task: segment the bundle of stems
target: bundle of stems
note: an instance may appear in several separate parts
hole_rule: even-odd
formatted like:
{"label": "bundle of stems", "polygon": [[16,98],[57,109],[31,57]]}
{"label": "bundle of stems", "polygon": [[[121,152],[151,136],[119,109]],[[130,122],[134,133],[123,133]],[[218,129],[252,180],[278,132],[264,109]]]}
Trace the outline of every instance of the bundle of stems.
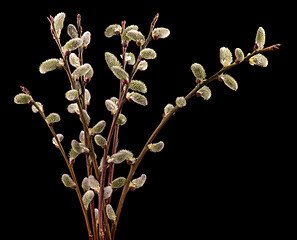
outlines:
{"label": "bundle of stems", "polygon": [[[143,89],[144,84],[134,80],[135,74],[142,68],[142,64],[146,63],[145,59],[153,59],[157,56],[153,49],[147,48],[150,41],[168,37],[169,29],[155,27],[160,14],[155,15],[150,25],[147,37],[143,36],[136,25],[126,26],[126,21],[122,21],[120,25],[115,24],[108,27],[105,32],[106,37],[117,35],[121,36],[122,64],[111,53],[106,53],[106,60],[109,68],[119,80],[119,94],[116,100],[106,102],[107,107],[112,113],[113,117],[106,139],[96,133],[101,133],[106,125],[104,120],[92,128],[89,127],[90,119],[87,109],[89,103],[86,99],[88,94],[87,86],[93,75],[93,68],[84,62],[83,54],[90,41],[90,34],[83,33],[81,23],[81,16],[77,15],[77,25],[69,25],[67,30],[72,39],[64,45],[61,44],[60,36],[66,14],[60,13],[54,19],[51,15],[48,19],[51,27],[51,33],[61,53],[61,59],[50,59],[40,66],[40,73],[63,68],[67,75],[70,84],[71,90],[66,93],[66,98],[76,103],[74,111],[78,114],[82,124],[81,144],[76,141],[71,142],[72,149],[68,156],[61,143],[61,136],[54,131],[54,124],[60,120],[59,114],[52,113],[46,117],[42,104],[36,102],[27,88],[21,86],[22,93],[15,96],[15,102],[19,104],[27,104],[32,105],[32,110],[39,113],[53,135],[53,142],[60,151],[68,168],[70,175],[64,173],[62,180],[65,186],[74,189],[77,195],[83,214],[88,234],[90,240],[114,240],[120,217],[126,197],[129,191],[141,187],[144,183],[146,178],[144,174],[139,178],[132,180],[139,165],[148,151],[157,152],[161,151],[164,146],[164,142],[154,143],[153,141],[164,126],[180,108],[185,107],[188,101],[194,97],[200,97],[206,100],[210,97],[211,93],[207,85],[216,80],[223,82],[233,90],[237,90],[237,83],[235,79],[225,73],[229,70],[242,64],[248,62],[252,65],[266,67],[268,63],[266,58],[261,54],[279,49],[280,43],[264,48],[265,38],[264,28],[259,28],[252,53],[245,56],[240,48],[235,50],[236,58],[233,62],[231,51],[223,46],[220,50],[220,59],[223,66],[219,71],[207,78],[203,67],[196,63],[191,66],[196,82],[195,87],[184,97],[177,97],[175,105],[169,104],[165,107],[161,120],[143,147],[138,156],[134,158],[132,153],[127,150],[118,151],[119,131],[123,117],[122,110],[127,101],[133,101],[142,105],[147,105],[147,100],[143,95],[129,92],[132,87],[132,83]],[[83,195],[74,170],[75,159],[79,153],[83,153],[86,160],[87,176],[82,183]],[[114,178],[114,169],[117,161],[126,161],[130,166],[130,170],[126,178]],[[112,188],[120,188],[115,184],[120,184],[122,192],[115,212],[111,206]],[[126,51],[132,39],[139,48],[139,53],[137,57]],[[103,148],[103,156],[99,164],[95,151],[94,142]],[[130,75],[126,70],[126,66],[135,57]],[[76,70],[72,72],[70,67],[76,59]],[[71,52],[75,49],[79,51],[75,59]],[[98,200],[94,198],[94,192],[98,195]]]}

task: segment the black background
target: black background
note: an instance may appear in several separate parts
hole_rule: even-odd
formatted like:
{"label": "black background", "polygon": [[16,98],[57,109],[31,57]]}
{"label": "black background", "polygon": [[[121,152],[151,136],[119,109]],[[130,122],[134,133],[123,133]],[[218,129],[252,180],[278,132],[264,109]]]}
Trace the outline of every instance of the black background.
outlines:
{"label": "black background", "polygon": [[[22,3],[13,11],[4,27],[9,36],[4,38],[3,50],[9,50],[6,57],[4,82],[9,84],[3,116],[8,125],[4,150],[10,153],[3,158],[3,208],[7,208],[7,230],[13,239],[28,238],[87,239],[84,221],[75,192],[65,188],[60,181],[61,174],[68,172],[63,158],[51,143],[51,135],[41,118],[27,107],[13,104],[13,98],[19,91],[19,84],[29,88],[35,100],[43,103],[46,115],[54,111],[61,115],[62,121],[55,125],[56,133],[64,133],[63,147],[69,151],[71,139],[77,139],[82,127],[77,117],[68,113],[66,107],[68,103],[63,94],[70,89],[66,74],[60,70],[41,75],[38,70],[39,64],[49,58],[60,57],[58,49],[51,35],[46,17],[64,11],[66,15],[65,26],[76,21],[76,14],[81,13],[83,29],[92,33],[92,39],[83,59],[94,67],[95,74],[88,87],[92,95],[91,104],[88,109],[92,125],[103,119],[110,125],[112,116],[105,109],[104,100],[118,95],[118,81],[108,69],[104,60],[104,52],[109,51],[119,56],[122,52],[119,38],[106,39],[102,33],[108,25],[127,20],[127,25],[136,24],[146,36],[155,13],[161,13],[156,26],[170,28],[170,38],[151,42],[149,46],[157,50],[158,58],[149,61],[148,71],[137,73],[136,78],[147,83],[149,105],[144,107],[131,103],[125,105],[123,112],[128,118],[127,124],[120,129],[120,142],[119,149],[126,148],[138,155],[146,141],[161,119],[164,106],[168,103],[174,103],[176,96],[184,96],[196,85],[190,67],[193,62],[202,63],[209,77],[221,68],[219,61],[219,47],[226,46],[232,51],[239,46],[246,54],[252,51],[256,31],[260,25],[266,30],[267,37],[266,46],[282,42],[282,50],[265,54],[270,62],[267,68],[254,67],[244,64],[228,72],[239,82],[239,89],[235,93],[217,81],[210,84],[213,95],[209,101],[194,98],[168,122],[155,141],[164,140],[165,149],[159,154],[148,153],[136,173],[136,177],[144,173],[149,177],[144,187],[128,194],[118,228],[118,239],[210,239],[225,237],[232,239],[278,237],[283,240],[293,226],[289,219],[292,214],[292,163],[295,157],[290,154],[290,137],[294,140],[294,128],[291,124],[293,109],[289,92],[294,77],[288,74],[292,60],[288,58],[291,48],[288,41],[294,35],[289,31],[293,18],[288,4],[276,5],[270,2],[180,2],[126,1],[105,3],[86,1],[80,3],[70,2],[48,2],[39,7]],[[84,161],[82,157],[74,165],[80,182],[85,175]],[[115,176],[126,176],[129,168],[123,164],[116,169]],[[137,48],[132,42],[127,50],[138,54]],[[64,28],[60,41],[65,42],[69,39]],[[120,192],[116,192],[113,199],[114,207]],[[96,148],[99,160],[103,152],[100,148]]]}

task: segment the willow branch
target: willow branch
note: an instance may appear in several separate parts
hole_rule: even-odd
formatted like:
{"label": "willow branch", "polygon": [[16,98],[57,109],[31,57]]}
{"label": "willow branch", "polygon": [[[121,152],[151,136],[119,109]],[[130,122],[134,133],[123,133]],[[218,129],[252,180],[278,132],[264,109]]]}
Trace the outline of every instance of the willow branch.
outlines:
{"label": "willow branch", "polygon": [[[164,126],[171,118],[180,108],[176,105],[161,121],[157,127],[151,135],[147,141],[139,155],[135,164],[131,166],[126,182],[123,188],[122,193],[118,205],[116,213],[117,219],[112,226],[112,236],[114,240],[115,234],[117,226],[122,209],[126,196],[129,190],[129,185],[134,175],[134,174],[143,158],[149,149],[148,145],[152,143],[155,138],[159,133]],[[206,80],[200,82],[189,92],[185,98],[187,101],[193,97],[199,89],[217,79],[219,75],[237,66],[243,62],[247,62],[252,57],[257,54],[276,50],[280,48],[280,44],[276,44],[263,49],[253,51],[252,53],[245,57],[242,62],[235,62],[223,68],[213,75]]]}
{"label": "willow branch", "polygon": [[84,205],[82,201],[82,196],[78,186],[79,186],[72,166],[65,152],[63,147],[60,142],[54,129],[53,126],[46,121],[46,117],[43,111],[35,101],[28,90],[26,88],[22,87],[23,92],[30,95],[32,99],[30,103],[35,106],[44,121],[48,127],[53,136],[62,155],[69,170],[71,177],[75,183],[76,187],[74,188],[77,194],[83,213],[85,221],[89,236],[89,239],[93,239],[93,237],[92,232],[87,213],[84,207]]}

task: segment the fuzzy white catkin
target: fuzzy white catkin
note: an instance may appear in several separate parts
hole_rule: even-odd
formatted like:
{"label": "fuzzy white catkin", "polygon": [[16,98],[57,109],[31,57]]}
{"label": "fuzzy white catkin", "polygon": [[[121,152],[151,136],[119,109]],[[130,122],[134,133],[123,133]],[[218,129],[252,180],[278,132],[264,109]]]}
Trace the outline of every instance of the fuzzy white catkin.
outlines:
{"label": "fuzzy white catkin", "polygon": [[140,32],[136,30],[131,30],[127,32],[126,35],[127,37],[136,42],[138,41],[141,45],[145,42],[145,38],[143,34]]}
{"label": "fuzzy white catkin", "polygon": [[73,24],[69,24],[67,28],[67,34],[72,38],[78,38],[78,32],[76,28]]}
{"label": "fuzzy white catkin", "polygon": [[124,69],[119,66],[112,66],[111,69],[113,73],[118,79],[123,80],[129,80],[129,75]]}
{"label": "fuzzy white catkin", "polygon": [[65,95],[65,98],[70,101],[74,101],[74,100],[78,99],[79,95],[78,91],[74,89],[67,91]]}
{"label": "fuzzy white catkin", "polygon": [[231,51],[229,49],[225,47],[221,47],[220,50],[220,62],[224,67],[228,66],[232,63],[233,59]]}
{"label": "fuzzy white catkin", "polygon": [[111,205],[109,204],[107,204],[106,207],[106,214],[108,218],[112,221],[115,221],[116,219],[116,215]]}
{"label": "fuzzy white catkin", "polygon": [[91,68],[92,68],[90,64],[86,63],[82,65],[77,68],[73,71],[72,75],[74,79],[77,79],[82,76],[86,75]]}
{"label": "fuzzy white catkin", "polygon": [[99,146],[105,146],[107,143],[107,141],[102,135],[98,134],[96,135],[95,135],[94,139],[95,143]]}
{"label": "fuzzy white catkin", "polygon": [[[59,142],[60,142],[64,139],[64,135],[62,134],[58,134],[56,135],[57,137]],[[52,143],[57,147],[59,146],[54,136],[52,139]]]}
{"label": "fuzzy white catkin", "polygon": [[209,100],[211,96],[212,93],[211,92],[210,88],[206,86],[204,86],[197,91],[197,95],[200,96],[205,100]]}
{"label": "fuzzy white catkin", "polygon": [[133,158],[133,153],[131,151],[124,149],[116,153],[111,156],[111,160],[109,160],[113,163],[117,164],[121,163],[126,160],[129,160]]}
{"label": "fuzzy white catkin", "polygon": [[131,182],[129,185],[131,187],[135,189],[142,187],[146,181],[147,177],[145,174],[142,174],[140,177],[133,180]]}
{"label": "fuzzy white catkin", "polygon": [[60,121],[61,119],[59,114],[55,113],[51,113],[46,117],[46,121],[48,124],[52,124]]}
{"label": "fuzzy white catkin", "polygon": [[14,98],[14,103],[19,104],[28,104],[32,99],[33,98],[29,95],[24,93],[19,93],[21,94],[17,94]]}
{"label": "fuzzy white catkin", "polygon": [[127,99],[132,100],[134,102],[143,106],[147,106],[148,105],[148,101],[146,97],[143,95],[139,93],[135,92],[130,92],[132,93],[127,93]]}
{"label": "fuzzy white catkin", "polygon": [[122,28],[121,25],[117,24],[113,24],[111,25],[110,25],[106,28],[104,33],[105,37],[109,38],[113,36],[118,35],[116,34],[122,32]]}
{"label": "fuzzy white catkin", "polygon": [[70,51],[70,52],[75,50],[80,47],[83,43],[83,40],[80,38],[74,38],[72,39],[67,42],[66,43],[63,47],[63,51],[66,52],[66,51]]}
{"label": "fuzzy white catkin", "polygon": [[91,190],[87,190],[89,191],[86,191],[82,198],[83,204],[85,209],[87,210],[90,203],[93,199],[95,195],[93,191]]}
{"label": "fuzzy white catkin", "polygon": [[144,49],[140,52],[140,56],[145,59],[155,59],[157,57],[157,53],[155,52],[156,51],[150,48],[146,48]]}
{"label": "fuzzy white catkin", "polygon": [[173,105],[169,103],[170,104],[167,104],[164,108],[164,117],[166,117],[174,108],[174,106]]}
{"label": "fuzzy white catkin", "polygon": [[158,152],[162,151],[162,150],[164,147],[164,143],[165,142],[161,141],[157,143],[152,143],[148,145],[148,147],[150,151],[155,153]]}
{"label": "fuzzy white catkin", "polygon": [[264,55],[260,54],[256,54],[256,55],[250,58],[249,60],[249,64],[253,66],[255,65],[258,66],[263,67],[267,67],[268,65],[268,60]]}
{"label": "fuzzy white catkin", "polygon": [[142,93],[146,93],[147,92],[147,88],[145,84],[146,83],[141,82],[143,81],[137,80],[132,80],[130,83],[129,89]]}
{"label": "fuzzy white catkin", "polygon": [[112,181],[110,186],[114,189],[116,189],[120,188],[124,186],[126,182],[126,178],[124,177],[119,177],[117,178]]}
{"label": "fuzzy white catkin", "polygon": [[92,129],[91,132],[95,134],[99,134],[100,133],[104,130],[106,126],[106,122],[103,120],[99,121]]}
{"label": "fuzzy white catkin", "polygon": [[54,70],[63,66],[64,65],[63,61],[56,58],[51,58],[53,59],[49,59],[41,63],[40,68],[39,66],[39,70],[41,74],[45,74],[46,73]]}
{"label": "fuzzy white catkin", "polygon": [[32,104],[32,109],[31,107],[33,113],[37,113],[39,110],[37,109],[39,108],[42,113],[43,111],[43,107],[42,103],[38,102],[36,102],[36,106],[37,104],[38,108],[36,107],[33,105]]}
{"label": "fuzzy white catkin", "polygon": [[75,53],[71,53],[69,56],[69,63],[73,66],[77,68],[80,66],[80,62],[79,58]]}
{"label": "fuzzy white catkin", "polygon": [[195,77],[202,80],[206,78],[206,73],[202,65],[197,63],[194,63],[191,65],[191,69]]}
{"label": "fuzzy white catkin", "polygon": [[185,98],[183,97],[177,97],[176,100],[176,105],[181,108],[186,106],[187,103]]}
{"label": "fuzzy white catkin", "polygon": [[91,189],[92,189],[96,192],[99,192],[100,188],[99,183],[96,178],[92,175],[91,174],[88,178],[88,182]]}
{"label": "fuzzy white catkin", "polygon": [[90,44],[91,38],[91,33],[88,31],[84,32],[84,33],[81,38],[83,42],[82,46],[83,45],[84,46],[88,46]]}
{"label": "fuzzy white catkin", "polygon": [[243,51],[239,48],[236,48],[235,50],[236,62],[242,62],[244,59],[244,55]]}
{"label": "fuzzy white catkin", "polygon": [[261,27],[259,27],[257,31],[255,42],[257,45],[257,49],[263,49],[265,44],[266,37],[265,30]]}
{"label": "fuzzy white catkin", "polygon": [[152,35],[153,39],[160,39],[158,38],[162,39],[167,38],[170,34],[170,30],[167,28],[159,27],[161,28],[156,28],[152,31]]}
{"label": "fuzzy white catkin", "polygon": [[232,90],[236,91],[238,89],[238,85],[236,80],[231,76],[227,74],[223,74],[219,77],[222,81],[223,79],[224,84]]}
{"label": "fuzzy white catkin", "polygon": [[54,27],[57,34],[58,38],[60,38],[60,35],[64,25],[64,21],[66,16],[67,15],[63,12],[59,13],[54,17]]}
{"label": "fuzzy white catkin", "polygon": [[73,181],[71,177],[67,174],[63,174],[61,178],[61,180],[64,185],[64,186],[72,188],[76,186],[75,182]]}

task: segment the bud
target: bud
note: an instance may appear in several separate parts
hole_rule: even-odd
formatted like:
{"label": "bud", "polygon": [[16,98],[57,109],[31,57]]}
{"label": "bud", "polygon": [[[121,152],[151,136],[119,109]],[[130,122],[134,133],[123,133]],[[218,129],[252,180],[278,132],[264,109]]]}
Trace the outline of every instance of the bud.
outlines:
{"label": "bud", "polygon": [[235,91],[238,89],[238,85],[235,79],[231,76],[227,74],[223,74],[219,76],[219,79],[223,81],[226,86]]}
{"label": "bud", "polygon": [[243,51],[239,48],[236,48],[235,50],[235,54],[236,58],[235,62],[238,63],[242,62],[244,59],[244,55]]}
{"label": "bud", "polygon": [[69,152],[69,161],[70,163],[74,162],[74,161],[79,154],[80,153],[77,153],[72,147]]}
{"label": "bud", "polygon": [[227,48],[225,47],[221,47],[220,50],[220,62],[224,67],[229,66],[232,62],[233,60],[231,51]]}
{"label": "bud", "polygon": [[79,79],[79,77],[86,75],[92,68],[90,64],[86,63],[87,64],[84,64],[80,66],[73,71],[72,75],[74,79]]}
{"label": "bud", "polygon": [[91,38],[91,33],[88,31],[84,32],[84,33],[81,38],[83,42],[82,46],[83,45],[84,46],[88,46],[90,44]]}
{"label": "bud", "polygon": [[80,120],[82,121],[82,117],[83,117],[86,123],[86,125],[89,125],[91,119],[89,115],[85,109],[82,110],[82,115]]}
{"label": "bud", "polygon": [[81,143],[85,143],[85,134],[83,130],[81,132],[80,130],[79,139]]}
{"label": "bud", "polygon": [[72,140],[71,145],[72,148],[75,152],[80,154],[81,153],[89,152],[89,149],[86,147],[85,146],[83,143],[79,143],[78,141],[74,140]]}
{"label": "bud", "polygon": [[131,30],[127,32],[126,35],[129,39],[140,43],[140,45],[143,45],[145,41],[145,37],[144,36],[140,31],[135,30]]}
{"label": "bud", "polygon": [[119,114],[116,124],[121,125],[121,126],[126,124],[127,120],[126,116],[123,114]]}
{"label": "bud", "polygon": [[124,69],[119,66],[114,66],[110,68],[112,69],[111,70],[116,77],[121,80],[127,80],[128,82],[129,78],[129,75]]}
{"label": "bud", "polygon": [[17,94],[14,98],[14,103],[19,104],[28,104],[32,99],[32,98],[29,94],[21,93],[19,94]]}
{"label": "bud", "polygon": [[131,40],[127,35],[128,32],[132,30],[138,30],[138,26],[136,25],[131,25],[125,28],[125,29],[122,33],[121,37],[123,42],[129,42]]}
{"label": "bud", "polygon": [[144,49],[140,52],[140,56],[145,59],[155,59],[157,57],[157,53],[155,52],[156,51],[150,48],[146,48]]}
{"label": "bud", "polygon": [[81,65],[80,64],[79,58],[75,53],[71,53],[69,56],[69,61],[71,65],[77,68]]}
{"label": "bud", "polygon": [[73,24],[69,24],[67,28],[67,34],[72,38],[78,38],[78,32],[76,28]]}
{"label": "bud", "polygon": [[120,62],[115,55],[109,52],[105,52],[105,60],[109,68],[114,67],[112,66],[117,66],[121,67],[121,63]]}
{"label": "bud", "polygon": [[112,221],[115,221],[117,217],[111,205],[109,204],[107,204],[106,207],[106,214],[108,218]]}
{"label": "bud", "polygon": [[166,28],[161,27],[159,28],[155,28],[152,32],[152,36],[154,40],[167,38],[170,34],[170,30]]}
{"label": "bud", "polygon": [[37,109],[33,104],[31,108],[33,112],[33,113],[37,113],[39,111],[38,108],[39,108],[42,113],[43,111],[43,105],[39,102],[35,102],[38,107]]}
{"label": "bud", "polygon": [[121,25],[117,24],[113,24],[111,25],[106,28],[104,33],[105,37],[109,38],[122,32],[122,28]]}
{"label": "bud", "polygon": [[115,179],[111,182],[110,186],[114,189],[117,189],[122,187],[124,186],[126,182],[126,178],[124,177],[119,177]]}
{"label": "bud", "polygon": [[136,92],[130,92],[132,93],[127,93],[127,96],[126,96],[128,100],[132,100],[134,102],[143,106],[147,106],[148,104],[147,98],[143,95]]}
{"label": "bud", "polygon": [[137,189],[143,186],[147,178],[148,177],[144,174],[143,173],[140,177],[135,179],[130,182],[129,187],[133,190]]}
{"label": "bud", "polygon": [[91,189],[92,189],[97,193],[99,193],[100,189],[99,183],[96,178],[92,175],[91,174],[88,178],[88,182]]}
{"label": "bud", "polygon": [[90,80],[91,80],[92,76],[93,78],[94,72],[94,71],[91,65],[90,66],[89,71],[84,75],[84,79],[85,81]]}
{"label": "bud", "polygon": [[[62,134],[58,134],[56,135],[60,143],[64,138],[64,136]],[[57,147],[58,147],[58,144],[54,136],[52,139],[52,143]]]}
{"label": "bud", "polygon": [[84,96],[85,100],[85,104],[88,105],[90,104],[91,95],[88,89],[85,89],[85,93]]}
{"label": "bud", "polygon": [[55,113],[53,113],[49,114],[46,118],[46,122],[49,124],[52,124],[60,121],[61,120],[59,114]]}
{"label": "bud", "polygon": [[78,99],[79,95],[78,91],[74,89],[72,90],[70,90],[66,92],[65,97],[66,99],[70,101],[74,101]]}
{"label": "bud", "polygon": [[164,108],[164,117],[166,117],[174,108],[175,107],[171,104],[167,104]]}
{"label": "bud", "polygon": [[[131,52],[126,52],[125,57],[125,61],[130,65],[134,65],[136,61],[135,55]],[[121,55],[121,58],[123,58],[123,55]]]}
{"label": "bud", "polygon": [[105,146],[107,143],[106,139],[102,136],[102,135],[99,134],[95,135],[94,139],[95,143],[99,146]]}
{"label": "bud", "polygon": [[212,93],[211,92],[210,88],[206,86],[204,86],[198,90],[196,94],[197,96],[201,96],[204,100],[209,100],[211,96]]}
{"label": "bud", "polygon": [[183,97],[177,97],[176,100],[176,105],[180,108],[185,107],[187,103],[185,98]]}
{"label": "bud", "polygon": [[86,191],[90,190],[89,180],[88,177],[85,177],[82,182],[82,186],[81,184],[83,190]]}
{"label": "bud", "polygon": [[141,60],[138,65],[137,68],[137,69],[141,71],[145,71],[148,67],[148,62],[145,60]]}
{"label": "bud", "polygon": [[82,201],[85,209],[88,210],[88,207],[90,203],[93,199],[95,195],[93,191],[92,190],[88,190],[87,193],[86,191],[82,198]]}
{"label": "bud", "polygon": [[98,134],[102,132],[106,126],[106,122],[103,120],[99,121],[91,130],[91,133],[94,134]]}
{"label": "bud", "polygon": [[131,151],[123,149],[116,153],[112,155],[109,161],[109,163],[112,163],[117,164],[121,163],[126,160],[131,160],[133,157],[133,153]]}
{"label": "bud", "polygon": [[109,99],[105,101],[105,105],[108,111],[110,111],[112,114],[113,115],[115,114],[118,108],[118,106],[111,100]]}
{"label": "bud", "polygon": [[75,113],[79,114],[79,109],[77,103],[71,103],[73,104],[69,104],[67,108],[68,112],[71,113]]}
{"label": "bud", "polygon": [[55,70],[55,69],[63,67],[64,65],[63,61],[55,58],[51,58],[53,59],[49,59],[41,63],[40,67],[39,68],[40,73],[43,74],[47,73],[47,72]]}
{"label": "bud", "polygon": [[83,40],[80,38],[74,38],[72,39],[67,42],[66,43],[63,47],[63,51],[64,53],[68,51],[70,52],[75,50],[80,47],[83,43]]}
{"label": "bud", "polygon": [[255,37],[256,50],[262,49],[264,48],[266,36],[265,31],[262,27],[259,27],[257,31],[256,38]]}
{"label": "bud", "polygon": [[148,147],[150,151],[156,153],[156,152],[160,152],[164,147],[164,143],[165,142],[161,141],[157,143],[152,144],[154,143],[149,144]]}
{"label": "bud", "polygon": [[111,186],[108,186],[104,188],[104,194],[103,198],[106,199],[110,198],[112,194],[113,190]]}
{"label": "bud", "polygon": [[194,63],[191,65],[191,69],[195,77],[201,80],[205,79],[206,78],[206,74],[204,69],[202,65],[197,63]]}
{"label": "bud", "polygon": [[258,66],[263,67],[267,67],[268,65],[268,60],[264,55],[260,54],[256,54],[256,55],[250,58],[249,60],[249,64],[253,66],[255,65]]}
{"label": "bud", "polygon": [[75,188],[76,186],[75,182],[73,181],[71,177],[67,174],[63,174],[61,178],[61,180],[64,185],[64,186],[72,188]]}
{"label": "bud", "polygon": [[57,34],[58,38],[60,38],[61,30],[63,29],[65,17],[66,16],[64,12],[60,12],[62,13],[58,13],[54,18],[54,27]]}
{"label": "bud", "polygon": [[129,88],[130,89],[134,91],[141,92],[141,93],[145,93],[147,92],[147,88],[145,84],[146,83],[141,82],[143,81],[136,80],[132,80],[130,83]]}

